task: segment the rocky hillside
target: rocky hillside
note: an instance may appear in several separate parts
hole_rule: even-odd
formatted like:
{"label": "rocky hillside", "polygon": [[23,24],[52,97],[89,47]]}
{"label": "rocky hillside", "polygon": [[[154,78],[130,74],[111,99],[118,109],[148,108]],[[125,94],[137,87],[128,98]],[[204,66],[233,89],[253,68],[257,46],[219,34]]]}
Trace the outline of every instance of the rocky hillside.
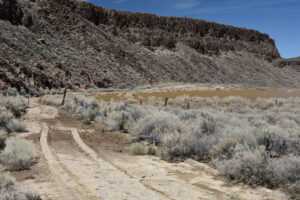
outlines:
{"label": "rocky hillside", "polygon": [[300,71],[289,65],[279,63],[280,57],[274,41],[267,35],[254,30],[233,27],[205,21],[185,18],[163,17],[148,14],[124,12],[106,9],[84,2],[68,0],[0,0],[0,87],[4,88],[11,86],[27,90],[36,87],[94,87],[116,87],[121,88],[163,82],[190,82],[230,84],[241,84],[255,86],[286,87],[296,87],[300,85]]}

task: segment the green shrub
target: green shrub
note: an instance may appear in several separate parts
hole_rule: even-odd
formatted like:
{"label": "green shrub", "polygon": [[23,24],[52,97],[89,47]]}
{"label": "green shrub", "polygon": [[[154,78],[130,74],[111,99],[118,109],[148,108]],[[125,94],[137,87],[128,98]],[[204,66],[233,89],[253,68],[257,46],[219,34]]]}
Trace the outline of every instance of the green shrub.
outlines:
{"label": "green shrub", "polygon": [[25,123],[17,119],[11,119],[7,125],[7,127],[10,133],[11,132],[24,132],[26,131],[26,127]]}
{"label": "green shrub", "polygon": [[132,145],[131,143],[130,149],[130,153],[134,155],[140,155],[145,154],[145,148],[143,144],[139,143],[133,143]]}
{"label": "green shrub", "polygon": [[1,136],[0,137],[0,153],[6,146],[6,142],[5,144],[6,138]]}
{"label": "green shrub", "polygon": [[145,153],[149,155],[155,155],[156,154],[156,150],[154,146],[150,145],[151,146],[146,146],[145,149]]}
{"label": "green shrub", "polygon": [[35,147],[32,141],[30,141],[17,137],[11,137],[13,138],[8,138],[6,141],[6,146],[3,152],[1,153],[3,158],[3,162],[10,166],[11,170],[22,170],[27,169],[37,161],[37,155]]}
{"label": "green shrub", "polygon": [[223,159],[231,159],[234,153],[236,145],[237,145],[237,139],[227,138],[212,147],[211,152],[211,154],[213,158],[222,160]]}
{"label": "green shrub", "polygon": [[6,110],[2,112],[0,110],[0,128],[8,130],[6,129],[8,129],[7,126],[9,122],[13,119],[13,115],[8,111]]}
{"label": "green shrub", "polygon": [[210,119],[204,119],[201,125],[201,129],[204,134],[209,135],[215,133],[216,127],[216,122]]}
{"label": "green shrub", "polygon": [[86,118],[82,120],[83,124],[87,125],[91,125],[92,123],[90,119],[88,118]]}

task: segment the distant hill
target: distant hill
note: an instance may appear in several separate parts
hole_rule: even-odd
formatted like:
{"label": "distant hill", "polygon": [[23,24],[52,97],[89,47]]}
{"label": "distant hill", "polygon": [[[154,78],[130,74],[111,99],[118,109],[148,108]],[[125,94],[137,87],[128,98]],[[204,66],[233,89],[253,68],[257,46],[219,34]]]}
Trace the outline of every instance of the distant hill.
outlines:
{"label": "distant hill", "polygon": [[121,12],[92,5],[91,3],[68,0],[0,0],[0,83],[2,87],[11,86],[27,90],[33,87],[97,87],[101,88],[112,87],[121,88],[153,83],[168,82],[187,82],[233,84],[242,84],[251,86],[282,87],[300,87],[300,72],[291,66],[286,66],[277,67],[281,59],[273,39],[268,36],[257,31],[193,19],[172,17],[164,17],[141,13]]}

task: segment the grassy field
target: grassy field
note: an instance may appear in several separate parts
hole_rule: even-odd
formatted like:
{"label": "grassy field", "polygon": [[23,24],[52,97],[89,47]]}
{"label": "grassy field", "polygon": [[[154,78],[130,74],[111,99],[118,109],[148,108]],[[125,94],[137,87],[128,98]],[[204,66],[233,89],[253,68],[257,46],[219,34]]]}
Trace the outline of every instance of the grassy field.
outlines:
{"label": "grassy field", "polygon": [[258,97],[264,98],[279,97],[300,97],[300,90],[287,90],[272,89],[268,90],[212,90],[190,91],[182,91],[160,92],[135,93],[130,94],[126,93],[110,93],[97,95],[97,99],[106,101],[115,100],[125,100],[130,96],[136,99],[147,99],[151,97],[159,98],[163,98],[163,99],[167,98],[172,99],[183,96],[194,97],[210,98],[215,97],[226,98],[224,97],[238,96],[240,97],[254,99]]}

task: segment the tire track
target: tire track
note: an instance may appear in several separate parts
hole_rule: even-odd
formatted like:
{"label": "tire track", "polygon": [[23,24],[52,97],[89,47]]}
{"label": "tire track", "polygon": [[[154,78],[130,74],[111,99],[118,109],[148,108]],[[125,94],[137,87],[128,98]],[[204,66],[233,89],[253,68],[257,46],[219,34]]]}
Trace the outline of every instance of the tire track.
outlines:
{"label": "tire track", "polygon": [[[77,144],[86,154],[92,160],[98,165],[99,169],[105,176],[105,182],[110,183],[111,187],[106,187],[104,182],[104,187],[112,192],[116,192],[120,193],[119,199],[173,199],[169,197],[164,193],[158,190],[143,182],[139,179],[129,174],[124,170],[104,159],[100,157],[89,147],[82,141],[79,134],[76,128],[57,127],[54,129],[62,131],[71,131],[74,140]],[[104,199],[106,198],[102,197]]]}
{"label": "tire track", "polygon": [[78,182],[74,177],[75,177],[65,166],[57,161],[56,156],[57,155],[53,154],[53,150],[49,147],[48,142],[48,136],[49,128],[45,123],[43,124],[42,125],[42,131],[40,139],[40,143],[42,151],[43,156],[44,156],[48,166],[55,180],[63,187],[65,187],[65,192],[63,198],[66,200],[80,200],[85,199],[96,200],[100,200],[100,198],[98,198],[92,195],[83,187]]}

